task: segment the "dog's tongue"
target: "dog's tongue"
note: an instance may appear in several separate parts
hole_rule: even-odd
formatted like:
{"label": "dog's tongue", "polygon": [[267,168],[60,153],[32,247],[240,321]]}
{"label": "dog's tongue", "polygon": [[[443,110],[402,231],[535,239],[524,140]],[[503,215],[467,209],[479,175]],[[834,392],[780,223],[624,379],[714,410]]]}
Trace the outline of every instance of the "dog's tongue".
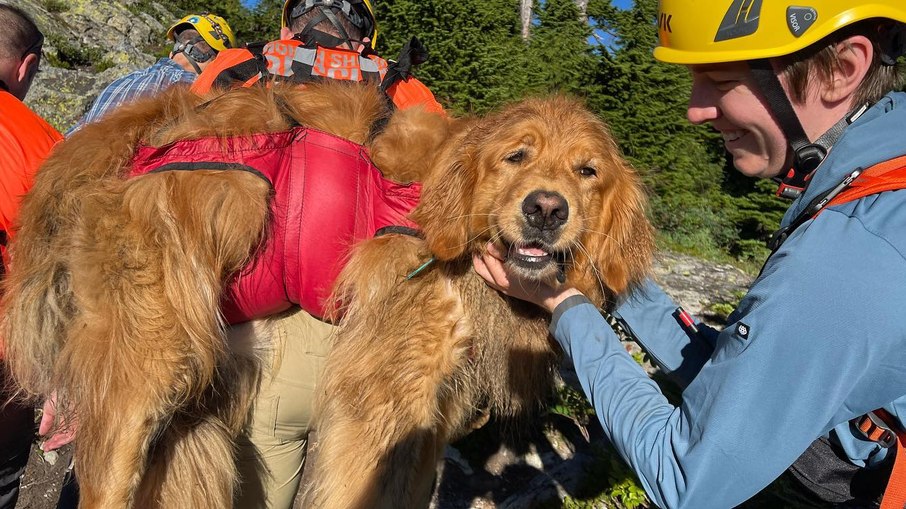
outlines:
{"label": "dog's tongue", "polygon": [[545,251],[536,247],[520,247],[517,251],[520,255],[532,257],[543,257],[549,254]]}

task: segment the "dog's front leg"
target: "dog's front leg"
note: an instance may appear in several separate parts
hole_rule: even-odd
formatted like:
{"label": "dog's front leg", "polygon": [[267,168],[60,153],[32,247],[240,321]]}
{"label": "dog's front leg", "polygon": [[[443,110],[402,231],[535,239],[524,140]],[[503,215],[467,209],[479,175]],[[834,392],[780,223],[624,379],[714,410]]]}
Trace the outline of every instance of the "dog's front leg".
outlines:
{"label": "dog's front leg", "polygon": [[[451,435],[471,413],[466,407],[471,398],[467,388],[461,381],[463,367],[468,364],[468,332],[461,320],[461,303],[442,282],[435,286],[423,280],[389,290],[381,302],[369,302],[346,317],[340,327],[334,348],[329,355],[319,393],[318,441],[307,501],[311,507],[322,509],[411,509],[428,507],[437,464]],[[420,302],[418,312],[413,312],[412,303],[417,295]]]}

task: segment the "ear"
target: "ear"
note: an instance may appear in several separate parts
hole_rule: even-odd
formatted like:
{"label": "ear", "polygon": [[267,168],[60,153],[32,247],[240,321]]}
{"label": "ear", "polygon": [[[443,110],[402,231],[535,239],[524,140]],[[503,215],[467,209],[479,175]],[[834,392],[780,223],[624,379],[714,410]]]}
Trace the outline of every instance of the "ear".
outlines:
{"label": "ear", "polygon": [[33,53],[29,53],[22,58],[12,69],[12,82],[7,84],[12,94],[19,99],[23,101],[31,86],[32,80],[37,73],[39,61],[39,57]]}
{"label": "ear", "polygon": [[424,183],[420,203],[410,216],[418,224],[424,235],[430,251],[437,259],[446,261],[460,257],[466,252],[470,239],[471,201],[478,179],[476,166],[473,155],[474,145],[466,142],[467,130],[458,136],[449,140],[441,154],[435,159],[434,165]]}
{"label": "ear", "polygon": [[591,259],[577,260],[578,278],[575,283],[577,287],[588,295],[601,296],[594,302],[612,304],[614,296],[621,294],[641,283],[648,274],[654,251],[653,230],[646,215],[647,200],[639,178],[631,168],[620,160],[614,160],[616,179],[603,191],[601,212],[590,229],[600,233],[591,235],[586,241],[586,253]]}
{"label": "ear", "polygon": [[856,92],[867,74],[874,56],[874,48],[870,40],[864,36],[855,35],[847,38],[835,45],[834,49],[837,54],[839,66],[832,71],[832,75],[827,83],[822,87],[822,100],[829,102],[837,102],[851,98]]}
{"label": "ear", "polygon": [[283,40],[287,40],[291,39],[295,35],[290,28],[286,27],[282,27],[280,31],[280,39]]}

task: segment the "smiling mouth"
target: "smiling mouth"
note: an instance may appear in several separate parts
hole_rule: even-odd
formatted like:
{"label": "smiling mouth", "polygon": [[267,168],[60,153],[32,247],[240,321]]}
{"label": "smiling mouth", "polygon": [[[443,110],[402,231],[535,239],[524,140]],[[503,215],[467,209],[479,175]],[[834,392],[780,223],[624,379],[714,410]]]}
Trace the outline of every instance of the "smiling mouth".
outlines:
{"label": "smiling mouth", "polygon": [[523,245],[513,244],[509,247],[508,259],[517,265],[524,268],[532,270],[538,270],[543,268],[550,264],[554,258],[550,250],[538,242],[532,242]]}

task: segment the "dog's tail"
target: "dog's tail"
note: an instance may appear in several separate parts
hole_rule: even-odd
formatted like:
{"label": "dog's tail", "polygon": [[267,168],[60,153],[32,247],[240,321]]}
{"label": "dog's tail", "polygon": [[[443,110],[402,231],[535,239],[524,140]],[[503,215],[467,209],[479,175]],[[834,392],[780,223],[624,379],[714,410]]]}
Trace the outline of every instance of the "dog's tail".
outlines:
{"label": "dog's tail", "polygon": [[52,365],[63,343],[66,326],[73,318],[74,309],[70,273],[63,260],[71,248],[71,239],[68,235],[82,213],[81,202],[85,195],[96,192],[99,180],[119,179],[127,170],[135,148],[139,143],[182,112],[191,110],[202,99],[175,89],[157,99],[127,105],[112,113],[101,122],[87,125],[64,142],[56,146],[35,177],[34,186],[23,200],[15,234],[10,245],[11,265],[3,285],[3,320],[0,334],[6,350],[6,362],[20,392],[24,396],[41,397],[51,391]]}
{"label": "dog's tail", "polygon": [[[220,299],[227,277],[245,265],[264,235],[269,209],[270,184],[260,177],[244,171],[195,170],[154,173],[124,181],[109,182],[84,199],[66,263],[71,273],[71,291],[78,310],[72,317],[68,335],[54,366],[53,386],[66,389],[59,397],[80,422],[77,456],[86,497],[100,506],[129,506],[143,470],[135,465],[147,465],[150,442],[172,419],[181,420],[177,409],[204,409],[216,376],[234,376],[219,314]],[[109,426],[129,428],[127,432],[111,432]],[[222,492],[222,487],[212,486],[211,492]],[[223,435],[226,448],[230,437]]]}

